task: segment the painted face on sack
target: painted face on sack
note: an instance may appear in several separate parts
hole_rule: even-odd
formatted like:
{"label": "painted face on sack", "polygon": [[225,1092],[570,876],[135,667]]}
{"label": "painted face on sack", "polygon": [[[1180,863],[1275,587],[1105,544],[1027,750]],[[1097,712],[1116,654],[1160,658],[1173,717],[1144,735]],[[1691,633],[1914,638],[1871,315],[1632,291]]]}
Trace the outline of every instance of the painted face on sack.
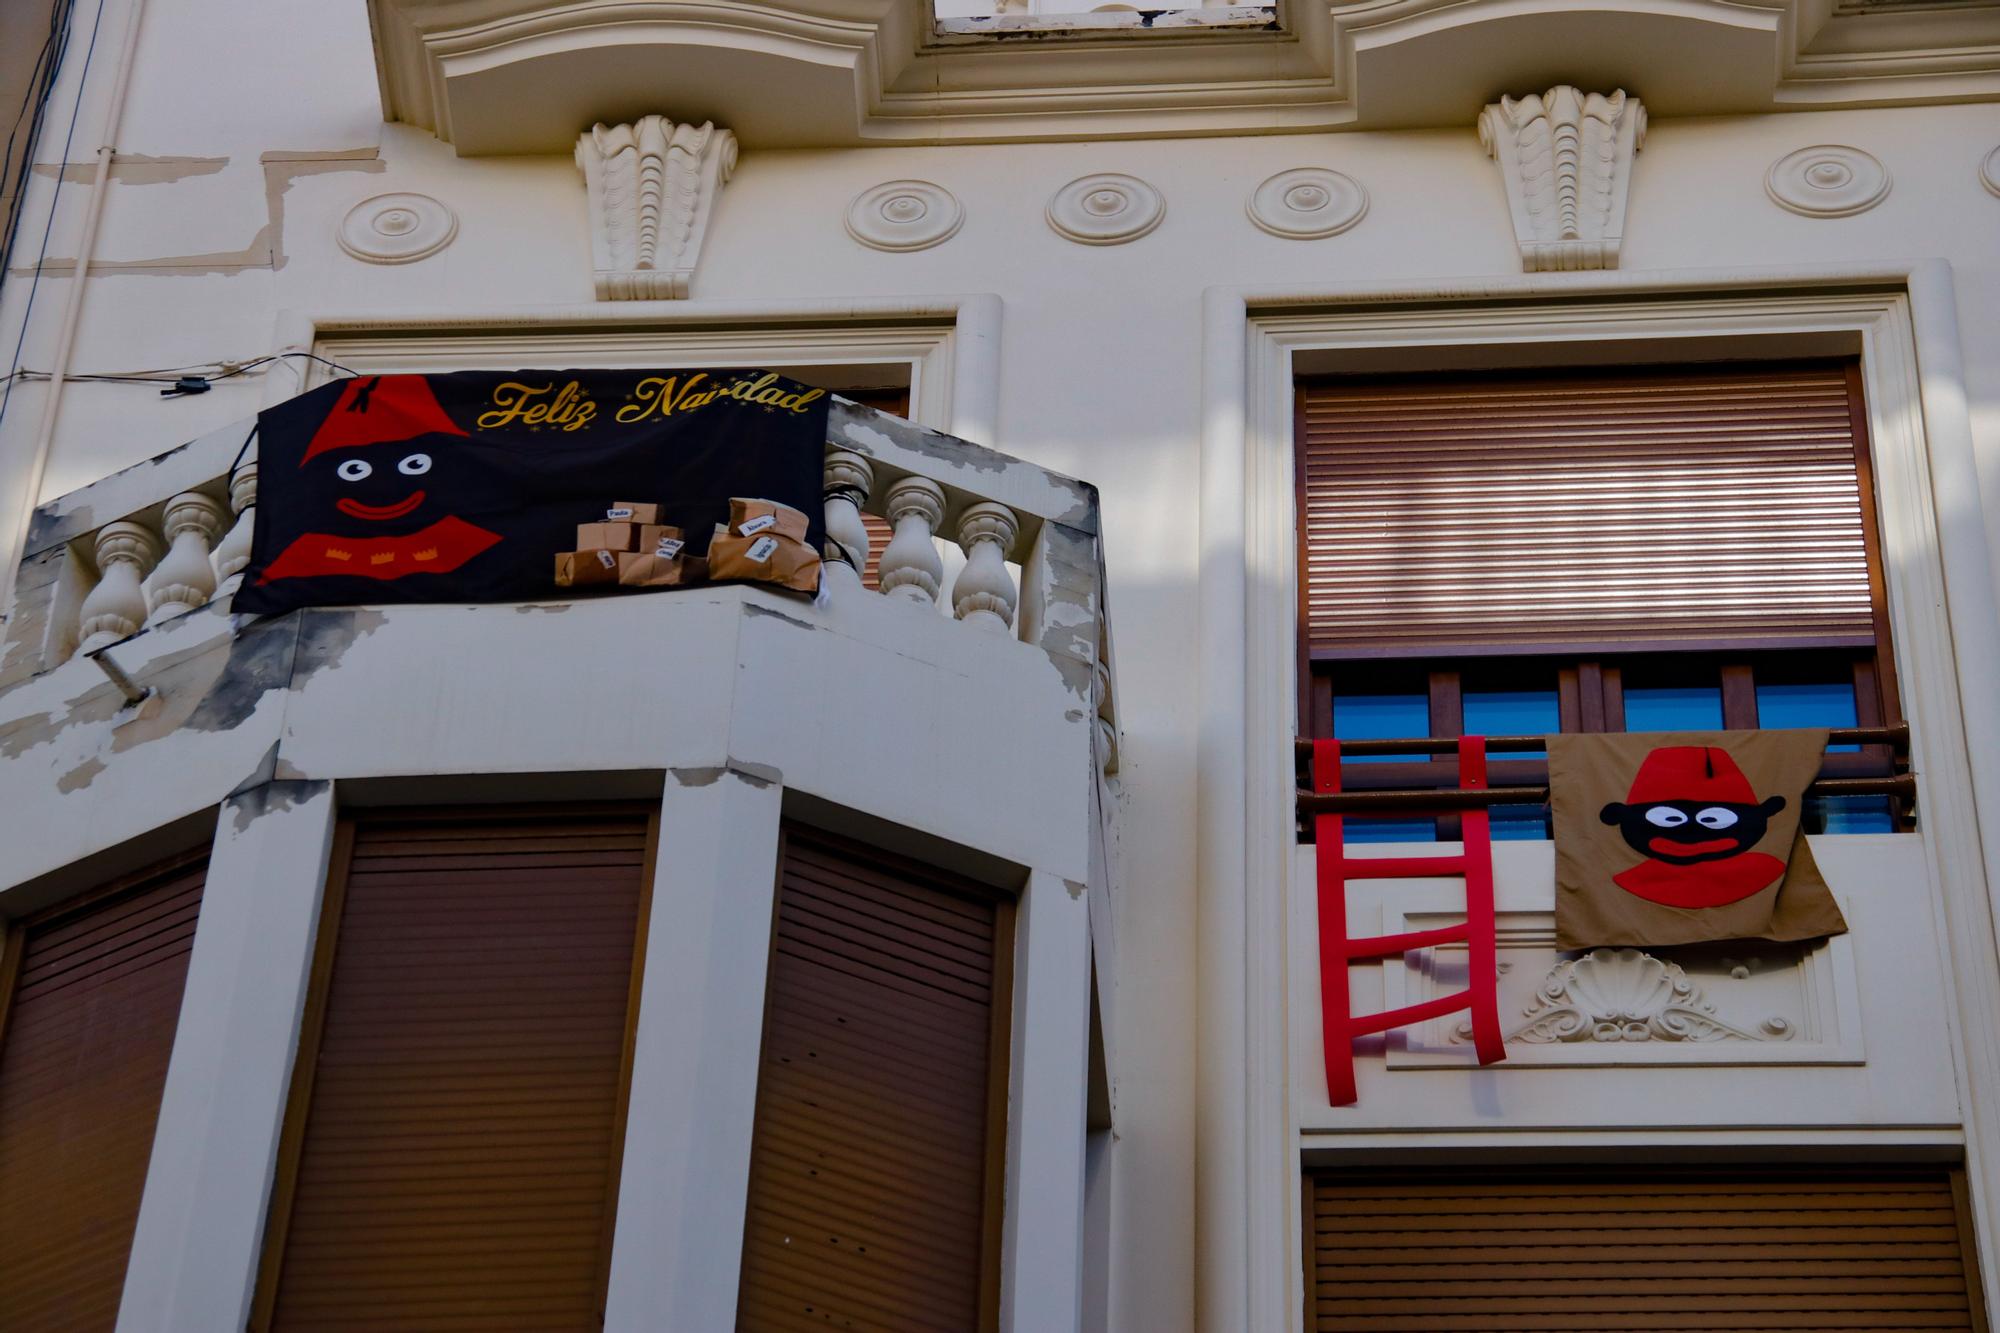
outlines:
{"label": "painted face on sack", "polygon": [[413,443],[338,451],[313,460],[312,467],[329,469],[333,478],[334,508],[343,518],[333,526],[358,536],[385,536],[413,532],[439,517],[431,495],[441,485],[449,491],[449,471],[444,453]]}
{"label": "painted face on sack", "polygon": [[1785,797],[1775,796],[1756,804],[1702,800],[1661,800],[1641,804],[1609,803],[1599,812],[1602,823],[1617,826],[1628,845],[1643,855],[1673,865],[1686,866],[1733,857],[1757,844],[1764,837],[1770,818],[1786,807]]}

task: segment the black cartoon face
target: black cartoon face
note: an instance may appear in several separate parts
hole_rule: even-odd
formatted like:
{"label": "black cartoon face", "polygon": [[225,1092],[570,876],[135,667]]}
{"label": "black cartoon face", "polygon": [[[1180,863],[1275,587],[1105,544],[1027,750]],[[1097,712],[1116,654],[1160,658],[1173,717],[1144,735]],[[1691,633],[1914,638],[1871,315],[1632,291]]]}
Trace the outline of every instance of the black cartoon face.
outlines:
{"label": "black cartoon face", "polygon": [[1677,865],[1690,865],[1732,857],[1757,844],[1764,837],[1770,818],[1786,807],[1785,797],[1775,795],[1758,804],[1694,800],[1665,800],[1641,804],[1609,803],[1599,812],[1602,823],[1619,827],[1626,843],[1641,854]]}
{"label": "black cartoon face", "polygon": [[313,467],[330,466],[334,479],[334,508],[353,523],[348,525],[357,535],[375,533],[385,535],[419,526],[430,517],[425,510],[438,484],[449,480],[439,467],[442,455],[414,442],[407,446],[371,446],[365,449],[345,450],[314,461]]}

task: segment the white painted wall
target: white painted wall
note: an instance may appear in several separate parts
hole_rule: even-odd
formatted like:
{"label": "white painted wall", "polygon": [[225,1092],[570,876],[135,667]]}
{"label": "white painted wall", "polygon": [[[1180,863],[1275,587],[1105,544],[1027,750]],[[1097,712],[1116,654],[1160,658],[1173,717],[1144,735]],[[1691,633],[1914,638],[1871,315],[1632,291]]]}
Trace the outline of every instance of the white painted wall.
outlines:
{"label": "white painted wall", "polygon": [[[1459,129],[1363,134],[763,153],[753,143],[719,202],[693,292],[702,301],[998,294],[1002,310],[997,448],[1097,484],[1102,491],[1122,728],[1122,896],[1117,928],[1113,1328],[1148,1333],[1190,1329],[1195,1302],[1196,900],[1197,565],[1203,290],[1211,285],[1322,288],[1345,282],[1470,284],[1519,272],[1500,181],[1468,123]],[[244,6],[151,0],[73,361],[76,372],[129,372],[269,352],[282,312],[494,308],[591,301],[590,252],[582,179],[566,156],[461,160],[426,133],[381,123],[363,6],[284,0]],[[1984,511],[2000,519],[2000,205],[1980,184],[1977,167],[2000,139],[2000,115],[1979,104],[1654,122],[1633,176],[1622,272],[1944,258],[1952,264]],[[365,741],[369,758],[401,771],[505,760],[507,731],[481,729],[524,685],[557,683],[528,616],[499,627],[468,620],[493,674],[446,691],[416,646],[386,631],[356,648],[357,671],[322,677],[297,702],[360,719],[351,737],[323,731],[298,743],[337,768]],[[65,390],[44,492],[55,496],[244,414],[281,389],[250,373],[199,397],[163,403],[149,386],[79,383]],[[1779,209],[1764,196],[1763,173],[1783,153],[1814,143],[1850,144],[1878,155],[1896,181],[1882,205],[1854,218],[1814,221]],[[439,255],[404,267],[371,267],[340,252],[333,231],[350,206],[391,189],[433,194],[459,213],[458,239]],[[1068,181],[1099,170],[1137,174],[1163,192],[1168,212],[1158,231],[1128,246],[1084,247],[1058,237],[1041,216],[1049,196]],[[1305,164],[1343,170],[1370,191],[1369,215],[1341,237],[1284,241],[1251,226],[1243,201],[1266,176]],[[862,248],[841,230],[848,199],[897,177],[934,180],[965,204],[964,229],[938,249],[897,255]],[[90,814],[66,815],[8,854],[42,866],[91,841],[87,821],[144,824],[165,775],[134,759],[91,786]],[[20,382],[0,426],[0,495],[23,476],[46,386]],[[46,369],[69,281],[53,263],[35,286],[21,364]],[[71,258],[85,189],[66,184],[56,202],[49,258]],[[974,764],[940,761],[931,819],[951,823]],[[32,284],[17,271],[0,294],[0,349],[18,337]],[[849,744],[891,750],[890,731],[849,698]],[[1927,1125],[1946,1118],[1934,1063],[1908,1084]],[[25,253],[33,255],[54,182],[41,175],[29,197]],[[901,721],[911,738],[969,720],[955,705]],[[219,767],[247,773],[267,744],[244,732]],[[1913,1000],[1869,1046],[1885,1054],[1918,1019]],[[450,726],[451,743],[410,719],[402,688]],[[91,85],[76,142],[88,144],[107,90]],[[1880,995],[1888,980],[1861,949],[1864,995]],[[1393,1072],[1388,1084],[1425,1084],[1444,1075]],[[1856,922],[1878,920],[1857,883]],[[66,125],[58,115],[43,156],[58,150]],[[131,0],[106,0],[108,31]],[[862,675],[899,669],[877,653]],[[1897,1054],[1922,1064],[1933,1045]],[[56,95],[68,106],[75,70]]]}

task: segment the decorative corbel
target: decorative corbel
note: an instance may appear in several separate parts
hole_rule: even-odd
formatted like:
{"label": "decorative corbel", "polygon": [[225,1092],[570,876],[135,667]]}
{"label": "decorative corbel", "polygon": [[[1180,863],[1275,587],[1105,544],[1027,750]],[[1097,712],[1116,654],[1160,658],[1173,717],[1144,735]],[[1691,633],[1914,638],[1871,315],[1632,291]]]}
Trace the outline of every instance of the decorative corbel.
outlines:
{"label": "decorative corbel", "polygon": [[1607,96],[1563,85],[1518,99],[1505,97],[1483,109],[1477,126],[1482,144],[1500,165],[1525,272],[1617,268],[1633,158],[1643,144],[1647,117],[1641,102],[1619,90]]}
{"label": "decorative corbel", "polygon": [[648,115],[630,124],[609,126],[599,123],[579,137],[575,155],[588,187],[596,297],[601,300],[686,299],[716,198],[733,171],[739,150],[733,133],[709,123],[677,125],[662,115]]}

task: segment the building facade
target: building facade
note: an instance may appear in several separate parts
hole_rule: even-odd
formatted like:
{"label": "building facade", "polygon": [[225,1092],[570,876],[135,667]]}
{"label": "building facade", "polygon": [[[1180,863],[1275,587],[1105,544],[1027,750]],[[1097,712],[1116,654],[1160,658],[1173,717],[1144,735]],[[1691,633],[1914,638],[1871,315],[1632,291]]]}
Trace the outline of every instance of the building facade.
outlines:
{"label": "building facade", "polygon": [[[6,623],[0,666],[0,1324],[9,1328],[976,1329],[1226,1333],[1348,1328],[1982,1328],[2000,1280],[2000,689],[2000,7],[1980,0],[1385,0],[1153,11],[871,0],[351,0],[338,4],[56,3],[57,52],[0,293]],[[257,512],[257,412],[346,375],[754,368],[831,390],[825,526],[844,553],[817,603],[754,587],[231,615]],[[1355,1101],[1329,1096],[1323,904],[1343,901],[1354,935],[1449,932],[1468,886],[1449,871],[1326,892],[1300,739],[1437,741],[1341,766],[1345,791],[1460,792],[1456,736],[1835,727],[1803,829],[1849,931],[1800,943],[1558,949],[1553,842],[1540,796],[1493,807],[1494,958],[1506,1060],[1481,1068],[1449,995],[1481,950],[1440,937],[1346,968],[1355,1011],[1429,1004],[1420,1022],[1354,1044]],[[1342,805],[1356,855],[1456,855],[1478,805],[1401,797],[1391,821]],[[1496,746],[1492,784],[1538,794],[1547,765]]]}

